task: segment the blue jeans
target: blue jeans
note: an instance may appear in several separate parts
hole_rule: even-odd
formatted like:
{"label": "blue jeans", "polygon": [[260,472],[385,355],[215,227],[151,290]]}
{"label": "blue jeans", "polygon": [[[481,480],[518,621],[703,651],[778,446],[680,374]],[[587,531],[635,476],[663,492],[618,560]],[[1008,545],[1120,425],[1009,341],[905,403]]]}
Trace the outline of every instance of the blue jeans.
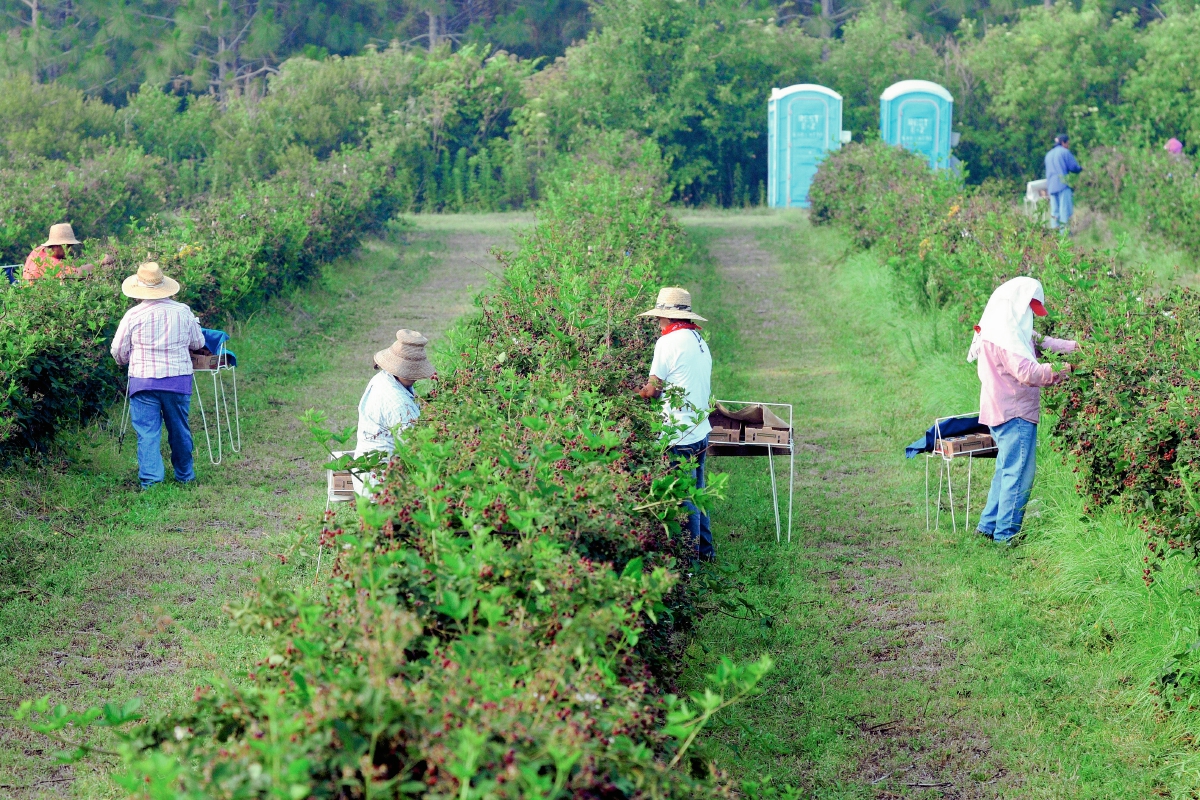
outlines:
{"label": "blue jeans", "polygon": [[1050,195],[1050,228],[1055,229],[1061,228],[1065,232],[1069,232],[1069,222],[1073,214],[1073,190],[1068,187],[1057,193]]}
{"label": "blue jeans", "polygon": [[[689,522],[690,536],[695,548],[696,558],[703,560],[712,560],[716,555],[708,515],[702,512],[692,502],[688,501],[684,503],[689,511]],[[707,436],[698,442],[671,447],[670,451],[673,456],[672,464],[677,464],[689,458],[696,458],[696,467],[692,471],[698,489],[705,486],[705,466],[708,441]]]}
{"label": "blue jeans", "polygon": [[991,536],[996,542],[1007,542],[1019,533],[1035,476],[1035,456],[1037,425],[1020,418],[1016,418],[990,429],[998,448],[995,472],[986,503],[977,527],[980,533]]}
{"label": "blue jeans", "polygon": [[136,393],[130,399],[131,424],[137,435],[137,449],[140,481],[143,489],[164,480],[164,465],[161,453],[162,428],[165,421],[171,452],[171,459],[176,480],[185,483],[195,480],[193,460],[193,440],[188,421],[191,395],[169,392],[149,390]]}

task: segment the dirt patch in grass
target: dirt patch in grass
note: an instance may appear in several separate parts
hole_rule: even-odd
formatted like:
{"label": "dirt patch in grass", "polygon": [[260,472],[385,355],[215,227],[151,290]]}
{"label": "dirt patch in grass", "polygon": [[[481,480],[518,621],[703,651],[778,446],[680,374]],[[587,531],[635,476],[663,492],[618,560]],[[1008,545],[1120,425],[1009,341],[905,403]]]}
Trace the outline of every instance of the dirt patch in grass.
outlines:
{"label": "dirt patch in grass", "polygon": [[[362,348],[368,361],[376,350],[389,346],[395,340],[395,331],[402,327],[419,331],[433,342],[438,339],[453,322],[474,310],[474,297],[489,284],[499,267],[490,249],[511,246],[511,238],[489,233],[454,231],[445,233],[421,231],[407,237],[408,246],[418,252],[423,251],[431,263],[425,277],[406,291],[401,305],[387,311],[387,317],[374,327]],[[406,277],[399,275],[394,279],[403,282]]]}

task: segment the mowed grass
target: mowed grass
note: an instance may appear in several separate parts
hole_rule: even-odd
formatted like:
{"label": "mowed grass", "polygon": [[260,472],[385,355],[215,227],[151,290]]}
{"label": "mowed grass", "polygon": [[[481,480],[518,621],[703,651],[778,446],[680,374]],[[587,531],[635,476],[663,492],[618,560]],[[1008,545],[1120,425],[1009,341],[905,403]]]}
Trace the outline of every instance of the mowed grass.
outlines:
{"label": "mowed grass", "polygon": [[[65,434],[54,454],[0,474],[0,706],[10,710],[22,700],[46,695],[75,707],[138,697],[150,716],[181,705],[203,679],[241,675],[259,656],[260,642],[232,628],[222,607],[245,594],[264,570],[295,584],[313,580],[317,555],[311,545],[325,504],[323,453],[298,420],[306,408],[323,409],[337,429],[355,422],[357,401],[371,374],[371,354],[389,343],[400,325],[436,333],[457,315],[470,310],[473,296],[489,281],[486,244],[509,245],[513,228],[529,221],[525,215],[461,215],[417,223],[391,239],[369,241],[360,252],[328,267],[317,282],[277,300],[245,321],[204,322],[230,331],[240,365],[238,373],[243,449],[217,466],[210,464],[194,399],[191,422],[197,444],[198,485],[183,487],[169,480],[145,493],[138,492],[134,435],[117,448],[118,404],[107,421]],[[10,721],[0,714],[0,796],[114,796],[105,774],[112,765],[100,757],[73,767],[57,766],[52,753],[62,748]],[[211,379],[201,375],[201,389],[211,404]]]}
{"label": "mowed grass", "polygon": [[[887,269],[869,254],[849,252],[842,237],[794,215],[746,216],[726,224],[710,217],[689,226],[713,256],[684,277],[712,338],[717,396],[793,402],[797,421],[795,530],[792,544],[776,544],[765,460],[716,459],[711,468],[731,473],[729,497],[713,515],[720,563],[755,602],[775,614],[770,627],[717,615],[706,618],[693,642],[682,689],[696,690],[723,653],[743,661],[769,652],[777,663],[762,696],[723,715],[703,743],[720,767],[745,777],[796,783],[818,798],[933,797],[1102,798],[1191,797],[1200,782],[1192,740],[1183,738],[1195,721],[1161,716],[1146,690],[1166,655],[1190,644],[1198,629],[1194,571],[1180,561],[1148,592],[1141,580],[1143,536],[1115,511],[1085,516],[1070,466],[1048,445],[1044,418],[1039,443],[1039,474],[1024,547],[1001,549],[962,529],[964,465],[955,467],[960,531],[950,531],[944,509],[941,531],[926,531],[924,459],[905,461],[901,452],[938,416],[978,408],[978,384],[957,316],[910,313],[894,301]],[[975,464],[972,518],[977,517],[991,474],[990,462]]]}

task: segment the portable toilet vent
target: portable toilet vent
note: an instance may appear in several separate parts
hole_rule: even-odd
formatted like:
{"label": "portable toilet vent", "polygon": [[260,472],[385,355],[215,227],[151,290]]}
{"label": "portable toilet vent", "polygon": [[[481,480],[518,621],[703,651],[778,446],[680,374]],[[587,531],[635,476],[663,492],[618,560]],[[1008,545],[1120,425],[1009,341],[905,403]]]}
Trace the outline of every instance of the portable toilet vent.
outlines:
{"label": "portable toilet vent", "polygon": [[883,141],[925,156],[931,167],[938,169],[950,167],[952,163],[950,153],[953,144],[951,135],[953,104],[953,98],[945,88],[933,82],[921,80],[905,80],[894,84],[886,89],[880,97],[880,128]]}
{"label": "portable toilet vent", "polygon": [[781,89],[773,88],[768,107],[768,205],[772,207],[794,207],[807,208],[809,187],[820,163],[829,151],[839,149],[842,143],[849,141],[848,132],[842,132],[842,96],[829,88],[812,84],[800,84]]}

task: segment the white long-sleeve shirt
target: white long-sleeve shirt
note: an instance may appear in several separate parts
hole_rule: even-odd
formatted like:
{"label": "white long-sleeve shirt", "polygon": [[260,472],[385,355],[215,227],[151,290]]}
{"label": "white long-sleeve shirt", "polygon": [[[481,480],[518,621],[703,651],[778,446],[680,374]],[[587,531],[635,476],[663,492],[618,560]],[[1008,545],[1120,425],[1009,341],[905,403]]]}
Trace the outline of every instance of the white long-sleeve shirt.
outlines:
{"label": "white long-sleeve shirt", "polygon": [[381,370],[370,381],[360,401],[357,442],[355,456],[359,457],[370,451],[381,451],[391,454],[395,449],[395,438],[392,432],[404,430],[416,422],[420,415],[419,405],[412,390],[404,386],[391,374]]}

